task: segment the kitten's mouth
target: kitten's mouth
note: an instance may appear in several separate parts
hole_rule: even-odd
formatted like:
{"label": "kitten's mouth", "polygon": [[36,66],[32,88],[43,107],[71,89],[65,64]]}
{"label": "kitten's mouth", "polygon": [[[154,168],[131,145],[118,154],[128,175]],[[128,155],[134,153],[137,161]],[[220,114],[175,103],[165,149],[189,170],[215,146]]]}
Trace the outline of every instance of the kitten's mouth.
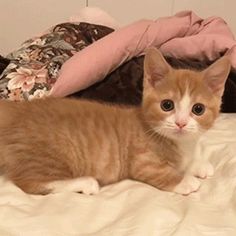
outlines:
{"label": "kitten's mouth", "polygon": [[178,130],[178,128],[174,130],[174,134],[181,135],[183,135],[187,133],[188,132],[184,129],[180,128]]}

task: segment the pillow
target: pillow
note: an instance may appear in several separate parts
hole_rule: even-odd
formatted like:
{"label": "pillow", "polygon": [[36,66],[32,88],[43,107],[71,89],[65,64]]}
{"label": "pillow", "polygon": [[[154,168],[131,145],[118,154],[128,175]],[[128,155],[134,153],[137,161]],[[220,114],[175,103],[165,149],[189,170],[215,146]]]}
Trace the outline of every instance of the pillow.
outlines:
{"label": "pillow", "polygon": [[92,24],[103,25],[113,29],[117,29],[120,28],[120,24],[112,17],[107,13],[101,9],[97,7],[86,7],[81,10],[75,15],[70,17],[70,22],[86,22]]}

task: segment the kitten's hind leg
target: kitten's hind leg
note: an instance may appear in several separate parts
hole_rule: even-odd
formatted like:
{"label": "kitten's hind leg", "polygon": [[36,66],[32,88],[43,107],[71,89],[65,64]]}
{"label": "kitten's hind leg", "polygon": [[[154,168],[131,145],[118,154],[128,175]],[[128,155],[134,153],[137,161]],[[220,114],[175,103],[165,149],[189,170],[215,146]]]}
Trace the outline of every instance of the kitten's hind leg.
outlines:
{"label": "kitten's hind leg", "polygon": [[61,180],[53,181],[47,184],[46,185],[45,187],[50,190],[50,193],[72,192],[79,192],[87,195],[96,194],[99,192],[99,186],[98,182],[95,178],[91,177],[79,177],[77,178],[65,180]]}
{"label": "kitten's hind leg", "polygon": [[51,193],[68,192],[81,192],[85,194],[96,194],[99,190],[99,185],[95,178],[89,177],[74,177],[70,168],[66,168],[66,165],[62,162],[58,162],[56,166],[54,161],[49,158],[43,160],[35,158],[31,160],[27,158],[21,159],[19,158],[13,162],[9,162],[5,167],[4,173],[5,177],[11,181],[25,192],[31,194],[39,194],[43,195]]}

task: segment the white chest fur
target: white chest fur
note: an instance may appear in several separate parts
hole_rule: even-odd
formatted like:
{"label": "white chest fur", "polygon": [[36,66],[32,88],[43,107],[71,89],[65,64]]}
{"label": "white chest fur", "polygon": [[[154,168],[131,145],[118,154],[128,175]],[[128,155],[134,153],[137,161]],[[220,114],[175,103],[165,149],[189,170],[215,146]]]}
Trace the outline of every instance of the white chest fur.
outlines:
{"label": "white chest fur", "polygon": [[191,137],[187,138],[178,140],[178,146],[181,153],[182,158],[181,167],[180,165],[181,170],[185,172],[189,167],[190,165],[191,167],[196,160],[195,155],[195,150],[199,137]]}

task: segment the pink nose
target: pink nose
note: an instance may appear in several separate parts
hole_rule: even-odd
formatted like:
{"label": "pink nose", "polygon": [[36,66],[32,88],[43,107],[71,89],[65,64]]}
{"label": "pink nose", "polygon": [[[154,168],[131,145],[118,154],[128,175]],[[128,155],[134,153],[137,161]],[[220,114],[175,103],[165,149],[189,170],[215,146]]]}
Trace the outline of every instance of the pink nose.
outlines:
{"label": "pink nose", "polygon": [[185,121],[176,121],[175,124],[180,128],[182,128],[186,126],[187,124],[187,122]]}

